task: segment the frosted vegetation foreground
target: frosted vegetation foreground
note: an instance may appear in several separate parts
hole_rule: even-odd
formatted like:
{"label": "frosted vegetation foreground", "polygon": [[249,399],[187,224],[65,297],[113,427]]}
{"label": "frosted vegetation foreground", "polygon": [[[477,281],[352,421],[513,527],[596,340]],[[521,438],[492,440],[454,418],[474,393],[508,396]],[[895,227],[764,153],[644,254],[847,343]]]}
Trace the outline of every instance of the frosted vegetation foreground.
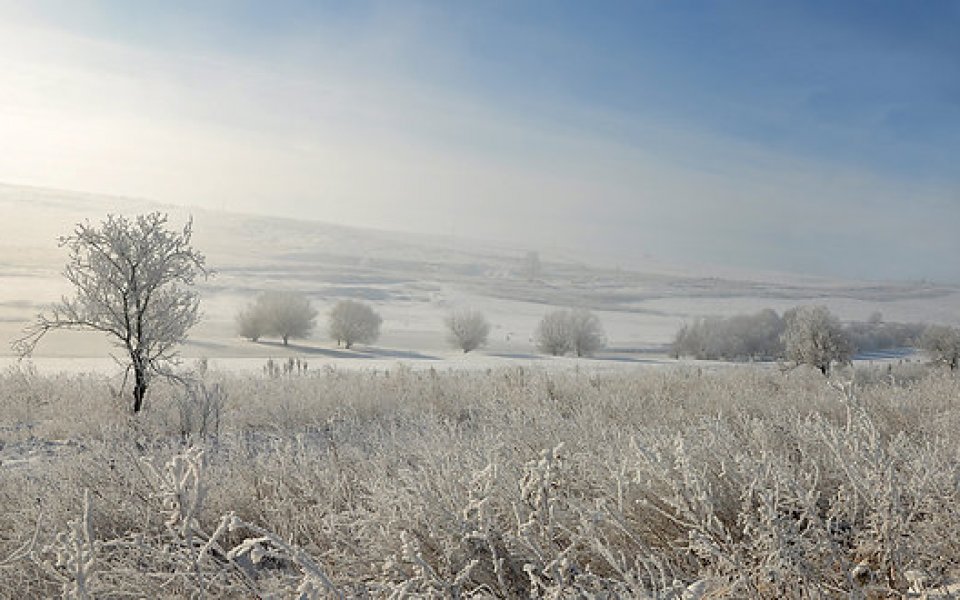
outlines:
{"label": "frosted vegetation foreground", "polygon": [[693,370],[605,373],[505,370],[489,373],[379,372],[322,372],[271,379],[210,373],[188,395],[158,384],[143,414],[132,418],[105,378],[44,376],[14,370],[0,376],[2,461],[0,472],[0,592],[6,597],[257,597],[584,597],[677,598],[888,597],[928,590],[956,580],[960,546],[960,380],[947,370],[862,372],[852,387],[803,368],[788,372],[750,367],[703,373]]}

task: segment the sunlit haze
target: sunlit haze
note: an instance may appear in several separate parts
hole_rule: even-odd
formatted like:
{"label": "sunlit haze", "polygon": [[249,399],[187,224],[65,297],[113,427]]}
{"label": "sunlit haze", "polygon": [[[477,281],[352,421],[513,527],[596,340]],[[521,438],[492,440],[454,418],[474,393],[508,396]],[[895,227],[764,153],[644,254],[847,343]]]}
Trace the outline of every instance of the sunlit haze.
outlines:
{"label": "sunlit haze", "polygon": [[320,220],[347,225],[505,241],[524,246],[571,248],[627,266],[650,257],[668,262],[791,271],[864,279],[960,281],[960,169],[960,5],[956,2],[355,2],[0,2],[0,182],[129,196],[212,209]]}

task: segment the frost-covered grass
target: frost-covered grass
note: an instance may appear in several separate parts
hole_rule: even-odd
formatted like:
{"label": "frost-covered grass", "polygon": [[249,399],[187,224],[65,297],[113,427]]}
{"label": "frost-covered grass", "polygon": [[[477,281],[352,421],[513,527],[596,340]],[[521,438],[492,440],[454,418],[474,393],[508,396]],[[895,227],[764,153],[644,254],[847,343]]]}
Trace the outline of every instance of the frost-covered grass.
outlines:
{"label": "frost-covered grass", "polygon": [[133,419],[105,380],[91,376],[50,377],[11,370],[0,376],[0,507],[0,597],[336,597],[769,598],[898,597],[955,580],[960,566],[960,379],[944,371],[861,372],[852,385],[800,369],[786,373],[758,367],[703,373],[695,369],[592,373],[517,369],[442,373],[398,368],[385,373],[325,371],[275,379],[210,372],[189,396],[157,385],[143,415]]}

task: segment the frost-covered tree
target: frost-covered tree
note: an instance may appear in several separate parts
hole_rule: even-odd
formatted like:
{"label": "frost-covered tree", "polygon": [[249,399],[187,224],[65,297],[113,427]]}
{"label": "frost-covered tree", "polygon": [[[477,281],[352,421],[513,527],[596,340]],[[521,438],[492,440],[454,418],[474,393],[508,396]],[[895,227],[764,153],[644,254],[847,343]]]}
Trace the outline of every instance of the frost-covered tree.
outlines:
{"label": "frost-covered tree", "polygon": [[262,294],[257,300],[252,310],[253,319],[262,319],[266,325],[264,333],[281,338],[283,345],[287,346],[290,338],[307,338],[315,327],[316,323],[317,312],[312,306],[310,299],[302,293],[286,291],[273,291]]}
{"label": "frost-covered tree", "polygon": [[747,360],[776,358],[783,355],[783,346],[780,338],[784,328],[782,318],[772,309],[766,309],[752,315],[736,315],[728,318],[716,317],[701,318],[682,326],[676,335],[672,347],[672,353],[677,357],[684,355],[707,360]]}
{"label": "frost-covered tree", "polygon": [[253,303],[239,312],[236,318],[237,331],[239,335],[255,342],[267,335],[280,337],[284,345],[288,345],[290,338],[307,338],[315,327],[317,313],[308,297],[301,293],[284,291],[274,291],[261,294]]}
{"label": "frost-covered tree", "polygon": [[604,331],[598,317],[587,309],[575,309],[567,312],[567,318],[569,322],[570,348],[578,357],[589,356],[605,347],[606,339]]}
{"label": "frost-covered tree", "polygon": [[818,368],[824,375],[828,374],[833,363],[844,364],[849,363],[853,354],[853,347],[839,320],[824,306],[799,306],[786,311],[783,317],[785,328],[782,338],[787,359],[799,364],[805,364]]}
{"label": "frost-covered tree", "polygon": [[467,353],[486,344],[490,330],[490,324],[481,312],[469,309],[456,312],[448,316],[445,321],[448,332],[448,340],[451,345],[462,350]]}
{"label": "frost-covered tree", "polygon": [[43,336],[54,329],[99,331],[108,335],[115,345],[123,349],[129,359],[128,370],[134,375],[133,412],[142,410],[145,395],[153,376],[173,376],[171,368],[177,358],[176,347],[185,340],[188,330],[198,321],[199,297],[193,287],[198,276],[206,274],[205,257],[191,247],[192,219],[180,231],[168,229],[168,215],[157,212],[131,218],[109,214],[101,224],[79,223],[71,235],[59,238],[59,245],[69,250],[69,260],[63,274],[76,291],[72,298],[64,297],[26,329],[25,336],[14,344],[21,356],[29,355]]}
{"label": "frost-covered tree", "polygon": [[920,340],[920,347],[931,355],[934,362],[949,366],[951,370],[957,370],[960,366],[960,329],[953,327],[938,325],[930,325],[923,333]]}
{"label": "frost-covered tree", "polygon": [[330,312],[329,323],[329,333],[331,337],[349,349],[356,343],[372,343],[379,338],[382,319],[369,305],[353,300],[342,300],[336,304]]}
{"label": "frost-covered tree", "polygon": [[735,320],[745,342],[746,356],[752,359],[768,359],[782,356],[784,350],[781,338],[784,331],[784,321],[773,309],[763,309],[757,313],[744,319]]}
{"label": "frost-covered tree", "polygon": [[845,330],[855,348],[860,352],[881,350],[894,348],[917,347],[928,325],[920,323],[900,323],[884,321],[880,312],[874,312],[866,322],[853,322],[846,325]]}
{"label": "frost-covered tree", "polygon": [[540,321],[534,333],[534,340],[538,349],[542,352],[556,356],[561,356],[572,350],[570,327],[569,310],[559,309],[547,313]]}
{"label": "frost-covered tree", "polygon": [[250,340],[256,343],[262,337],[269,334],[269,318],[258,304],[254,304],[243,309],[237,314],[236,319],[237,333],[242,337]]}
{"label": "frost-covered tree", "polygon": [[540,351],[556,356],[561,356],[571,351],[575,352],[578,357],[591,355],[605,346],[606,338],[599,320],[594,314],[585,309],[558,309],[548,313],[543,317],[534,333],[534,339],[537,346]]}

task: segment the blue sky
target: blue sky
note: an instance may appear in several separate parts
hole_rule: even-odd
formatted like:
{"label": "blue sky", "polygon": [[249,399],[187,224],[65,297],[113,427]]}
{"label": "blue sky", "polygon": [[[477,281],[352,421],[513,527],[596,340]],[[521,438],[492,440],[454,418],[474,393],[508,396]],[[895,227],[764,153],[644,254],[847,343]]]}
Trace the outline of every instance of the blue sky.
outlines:
{"label": "blue sky", "polygon": [[960,169],[960,2],[350,2],[0,2],[0,87],[14,92],[0,96],[0,135],[21,149],[0,159],[0,181],[144,196],[171,202],[321,219],[355,225],[499,239],[542,249],[570,247],[629,266],[651,256],[667,262],[726,265],[866,278],[960,280]]}

